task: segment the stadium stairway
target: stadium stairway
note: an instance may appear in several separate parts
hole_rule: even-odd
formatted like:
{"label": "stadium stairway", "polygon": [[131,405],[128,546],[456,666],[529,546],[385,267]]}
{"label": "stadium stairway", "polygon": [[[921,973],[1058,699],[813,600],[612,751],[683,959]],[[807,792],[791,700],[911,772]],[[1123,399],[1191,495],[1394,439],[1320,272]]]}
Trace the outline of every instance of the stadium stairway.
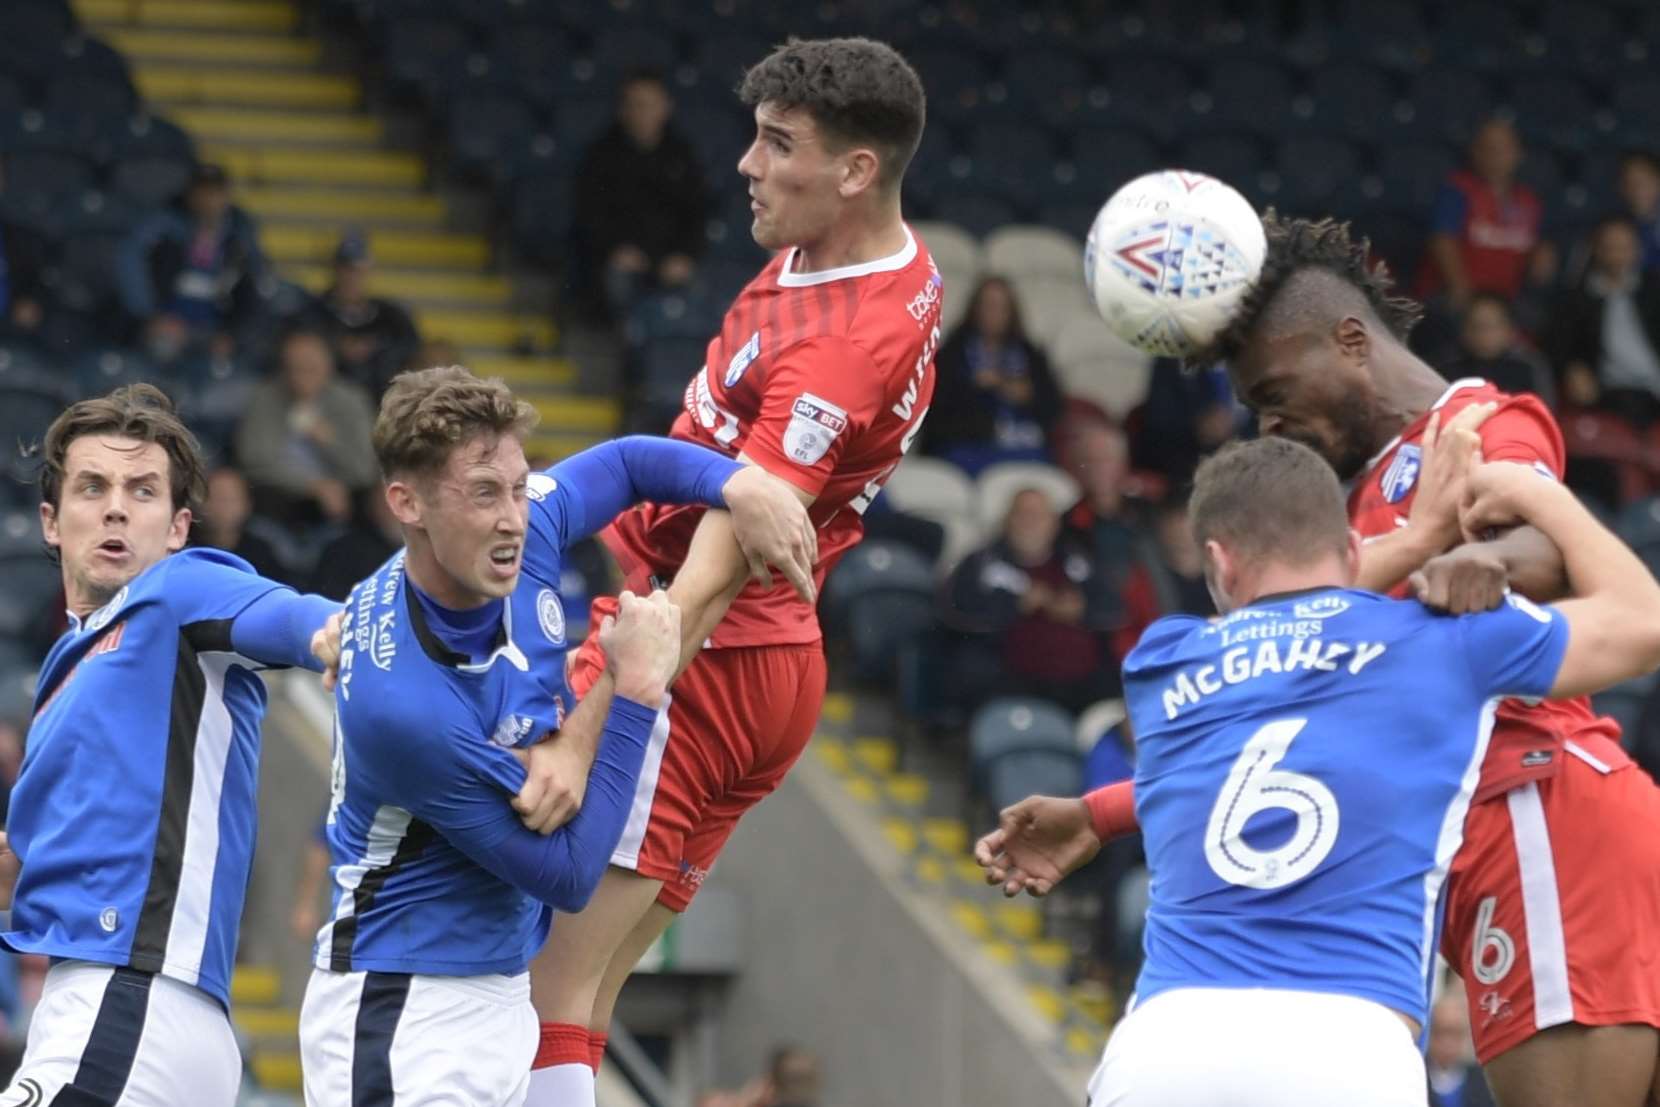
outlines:
{"label": "stadium stairway", "polygon": [[419,155],[388,145],[386,121],[364,110],[363,88],[356,75],[327,69],[324,42],[304,35],[297,6],[289,0],[74,0],[79,20],[126,55],[145,101],[194,136],[201,159],[223,164],[233,177],[236,202],[259,220],[262,244],[283,276],[316,293],[327,286],[333,250],[344,230],[357,227],[369,236],[376,264],[372,290],[411,308],[423,338],[450,340],[475,372],[503,377],[540,411],[542,422],[528,449],[533,457],[559,458],[611,435],[618,421],[613,399],[575,394],[576,373],[570,361],[551,355],[559,338],[548,311],[526,305],[513,281],[491,269],[491,247],[485,236],[456,229],[451,206],[431,186],[428,167]]}

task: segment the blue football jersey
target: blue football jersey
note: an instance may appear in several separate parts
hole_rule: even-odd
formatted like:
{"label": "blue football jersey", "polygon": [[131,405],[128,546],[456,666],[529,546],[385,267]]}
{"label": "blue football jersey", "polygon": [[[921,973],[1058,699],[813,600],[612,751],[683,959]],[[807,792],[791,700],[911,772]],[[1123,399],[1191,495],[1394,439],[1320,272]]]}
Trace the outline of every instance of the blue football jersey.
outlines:
{"label": "blue football jersey", "polygon": [[137,576],[103,607],[70,627],[49,652],[39,675],[35,711],[6,823],[10,844],[23,863],[4,944],[15,950],[117,965],[165,974],[228,1002],[228,988],[255,842],[260,726],[267,701],[257,662],[232,649],[232,627],[238,615],[263,596],[284,586],[257,576],[245,561],[215,549],[190,549],[166,557]]}
{"label": "blue football jersey", "polygon": [[[547,935],[552,911],[498,874],[495,853],[511,840],[528,835],[509,804],[525,780],[525,770],[509,752],[561,727],[573,701],[564,677],[567,631],[559,589],[564,548],[611,518],[590,516],[589,506],[561,466],[529,480],[530,520],[519,583],[503,605],[496,650],[476,661],[455,654],[433,633],[404,575],[401,551],[353,590],[347,602],[337,706],[332,795],[327,834],[332,860],[333,911],[318,935],[314,961],[318,968],[458,975],[522,972]],[[602,497],[594,497],[602,513],[611,509]]]}
{"label": "blue football jersey", "polygon": [[1433,958],[1440,929],[1441,892],[1477,779],[1499,698],[1544,695],[1554,681],[1568,640],[1562,617],[1514,595],[1496,611],[1457,618],[1433,614],[1419,604],[1352,590],[1329,589],[1264,599],[1213,623],[1187,615],[1165,618],[1152,625],[1125,662],[1125,688],[1138,746],[1134,793],[1152,880],[1138,1001],[1177,987],[1262,987],[1340,993],[1372,1000],[1426,1023]]}

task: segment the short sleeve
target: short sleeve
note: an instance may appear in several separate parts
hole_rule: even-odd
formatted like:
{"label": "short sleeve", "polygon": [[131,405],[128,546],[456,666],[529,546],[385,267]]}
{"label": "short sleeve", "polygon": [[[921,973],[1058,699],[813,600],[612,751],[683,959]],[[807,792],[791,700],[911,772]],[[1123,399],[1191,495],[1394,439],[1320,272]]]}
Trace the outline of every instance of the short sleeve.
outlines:
{"label": "short sleeve", "polygon": [[1456,624],[1461,644],[1477,688],[1486,696],[1546,697],[1558,674],[1568,643],[1568,624],[1555,609],[1538,605],[1514,592],[1496,610],[1459,617]]}
{"label": "short sleeve", "polygon": [[743,454],[766,471],[815,496],[823,492],[848,442],[859,436],[875,419],[884,399],[882,373],[866,352],[844,338],[822,337],[801,342],[784,351],[768,371],[760,412],[743,446]]}
{"label": "short sleeve", "polygon": [[259,576],[248,563],[233,555],[212,549],[194,548],[170,555],[158,567],[165,576],[157,584],[159,594],[182,625],[233,620],[263,595],[288,586]]}
{"label": "short sleeve", "polygon": [[1463,192],[1455,185],[1449,182],[1442,185],[1436,196],[1431,218],[1430,233],[1459,236],[1463,234],[1467,211],[1467,200]]}
{"label": "short sleeve", "polygon": [[1561,481],[1565,466],[1565,448],[1560,430],[1544,403],[1531,395],[1512,397],[1483,423],[1480,430],[1483,460],[1516,462],[1537,468],[1545,475]]}

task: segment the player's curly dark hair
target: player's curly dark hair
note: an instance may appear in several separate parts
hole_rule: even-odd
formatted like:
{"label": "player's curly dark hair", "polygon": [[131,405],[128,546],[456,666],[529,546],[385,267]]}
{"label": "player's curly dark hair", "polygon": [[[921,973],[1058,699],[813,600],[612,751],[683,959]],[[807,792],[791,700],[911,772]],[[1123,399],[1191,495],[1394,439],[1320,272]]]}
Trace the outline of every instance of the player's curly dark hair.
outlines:
{"label": "player's curly dark hair", "polygon": [[811,40],[792,38],[746,72],[738,90],[741,101],[750,108],[764,102],[805,109],[832,143],[843,145],[865,143],[877,147],[881,156],[880,179],[885,188],[897,184],[918,147],[925,122],[925,95],[918,75],[900,54],[889,45],[862,36]]}
{"label": "player's curly dark hair", "polygon": [[1209,346],[1188,359],[1195,365],[1211,365],[1231,359],[1244,347],[1292,277],[1312,269],[1330,273],[1359,292],[1376,315],[1396,338],[1403,341],[1424,314],[1417,301],[1394,294],[1394,281],[1384,261],[1371,257],[1369,239],[1353,235],[1349,222],[1329,218],[1317,219],[1283,217],[1270,207],[1262,217],[1268,247],[1262,270],[1228,323]]}

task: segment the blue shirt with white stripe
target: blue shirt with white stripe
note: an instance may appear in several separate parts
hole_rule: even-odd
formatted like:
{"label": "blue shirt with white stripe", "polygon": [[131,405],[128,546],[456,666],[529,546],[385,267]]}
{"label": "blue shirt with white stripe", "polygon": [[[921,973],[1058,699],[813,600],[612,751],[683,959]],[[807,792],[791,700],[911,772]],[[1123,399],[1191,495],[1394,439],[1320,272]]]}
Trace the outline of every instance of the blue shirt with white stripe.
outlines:
{"label": "blue shirt with white stripe", "polygon": [[8,842],[22,862],[9,929],[0,938],[12,950],[118,965],[162,974],[200,988],[225,1004],[254,850],[260,731],[267,696],[255,670],[271,665],[306,663],[309,636],[338,605],[261,578],[240,558],[212,549],[187,549],[147,568],[84,620],[75,619],[47,656],[39,675],[34,715],[7,819]]}
{"label": "blue shirt with white stripe", "polygon": [[[327,835],[332,857],[333,911],[318,936],[313,963],[320,969],[458,975],[523,972],[547,936],[552,909],[578,910],[592,893],[622,833],[657,712],[619,697],[613,702],[580,813],[550,836],[525,830],[509,802],[523,785],[526,771],[508,750],[528,745],[560,727],[575,704],[564,678],[567,631],[559,588],[564,550],[640,500],[724,504],[721,488],[739,465],[699,446],[634,437],[605,444],[529,477],[530,520],[519,581],[512,595],[481,612],[444,613],[407,580],[402,552],[354,589],[347,602],[337,706],[332,800]],[[481,658],[461,651],[483,626],[493,626],[492,649]]]}
{"label": "blue shirt with white stripe", "polygon": [[1560,615],[1514,595],[1493,612],[1456,617],[1433,614],[1419,604],[1352,590],[1328,589],[1262,599],[1213,624],[1187,615],[1165,618],[1152,625],[1125,662],[1125,688],[1138,745],[1134,795],[1152,880],[1137,1001],[1180,987],[1258,987],[1338,993],[1369,999],[1426,1024],[1431,971],[1442,915],[1441,890],[1458,844],[1500,697],[1545,695],[1558,674],[1568,630]]}

